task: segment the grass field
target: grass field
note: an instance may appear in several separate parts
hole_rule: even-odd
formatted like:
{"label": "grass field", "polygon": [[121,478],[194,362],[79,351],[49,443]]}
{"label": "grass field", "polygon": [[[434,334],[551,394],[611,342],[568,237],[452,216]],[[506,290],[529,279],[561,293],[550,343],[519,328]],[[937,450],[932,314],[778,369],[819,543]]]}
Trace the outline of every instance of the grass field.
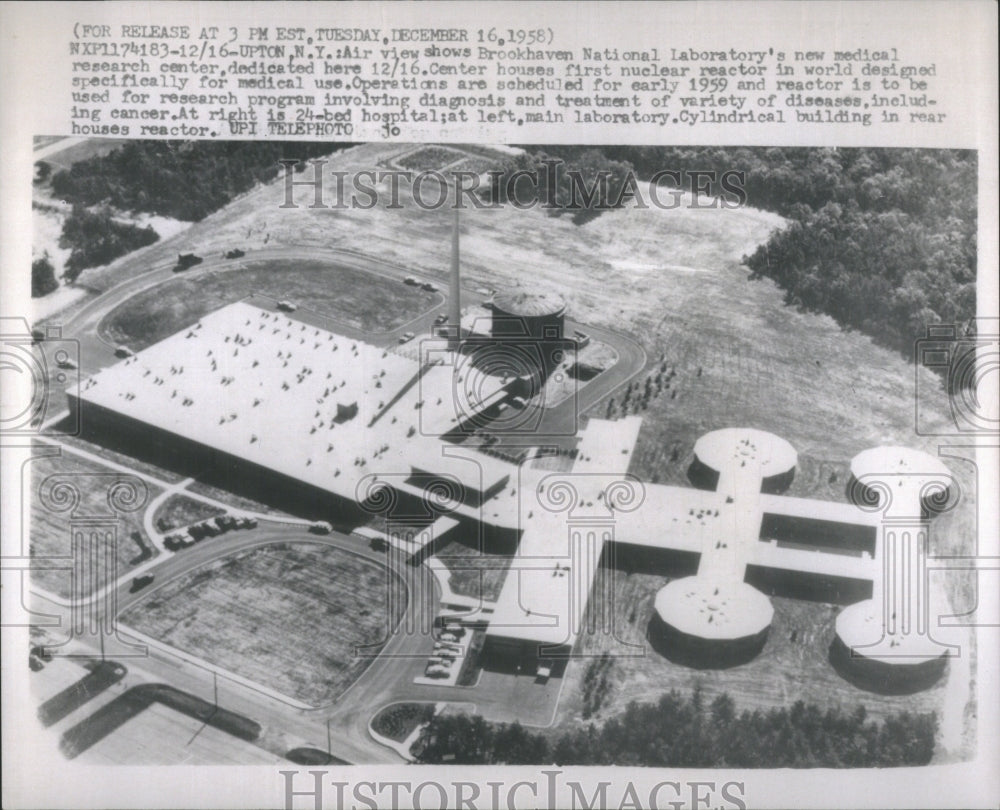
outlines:
{"label": "grass field", "polygon": [[[105,584],[112,552],[118,576],[159,553],[142,530],[142,505],[134,511],[122,511],[129,505],[112,495],[117,484],[135,482],[145,504],[159,493],[158,489],[135,478],[65,452],[60,456],[45,456],[31,461],[30,538],[31,557],[67,557],[60,564],[71,568],[73,551],[71,535],[72,519],[87,517],[105,517],[115,528],[115,547],[103,537],[93,545],[88,544],[81,577],[75,592],[86,595]],[[71,571],[66,569],[50,570],[39,568],[32,571],[33,583],[64,598],[72,597],[74,589]],[[132,539],[133,532],[140,532],[141,544]],[[124,496],[127,490],[121,489],[119,493]],[[112,501],[119,508],[112,510]]]}
{"label": "grass field", "polygon": [[221,667],[311,705],[329,703],[362,673],[372,659],[355,655],[356,646],[378,644],[386,635],[385,597],[387,585],[386,570],[360,557],[325,545],[305,541],[301,543],[272,545],[231,556],[165,585],[121,615],[122,623]]}
{"label": "grass field", "polygon": [[182,495],[172,495],[158,507],[153,517],[153,523],[159,530],[165,532],[187,526],[193,523],[224,514],[223,510],[201,501],[195,500]]}
{"label": "grass field", "polygon": [[109,341],[127,344],[135,350],[144,348],[196,322],[203,316],[252,293],[259,293],[275,299],[291,299],[301,306],[321,313],[349,326],[369,332],[384,332],[401,325],[430,308],[438,299],[435,294],[382,277],[344,266],[320,261],[277,260],[234,263],[232,268],[172,279],[132,298],[111,312],[101,325],[101,331]]}
{"label": "grass field", "polygon": [[[620,713],[630,701],[655,701],[672,687],[687,692],[700,683],[706,694],[706,702],[725,691],[736,701],[737,710],[788,706],[800,699],[824,708],[836,705],[849,710],[862,703],[874,719],[899,711],[933,711],[940,707],[946,680],[926,691],[906,696],[874,695],[853,686],[837,674],[827,659],[839,607],[784,598],[771,598],[776,612],[764,651],[748,664],[724,670],[697,670],[673,663],[653,650],[644,639],[657,590],[670,580],[664,577],[613,571],[614,595],[613,611],[617,638],[624,642],[640,646],[632,650],[599,634],[583,634],[575,651],[591,657],[573,661],[568,668],[558,714],[560,724],[572,723],[583,716],[586,700],[585,678],[588,667],[597,666],[597,656],[606,651],[612,653],[605,674],[608,687],[591,719],[599,720]],[[615,658],[616,653],[638,652],[641,657]]]}

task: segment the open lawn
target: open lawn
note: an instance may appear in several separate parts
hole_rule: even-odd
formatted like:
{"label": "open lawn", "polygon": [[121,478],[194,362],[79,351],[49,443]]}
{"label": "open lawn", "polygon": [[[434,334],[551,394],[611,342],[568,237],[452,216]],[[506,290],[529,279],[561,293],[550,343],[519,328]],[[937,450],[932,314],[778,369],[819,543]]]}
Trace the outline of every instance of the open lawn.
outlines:
{"label": "open lawn", "polygon": [[164,585],[121,615],[121,623],[274,690],[312,705],[329,704],[364,671],[379,647],[368,648],[366,657],[355,654],[358,645],[378,645],[387,635],[386,609],[387,570],[363,558],[321,543],[307,541],[271,545],[234,555]]}
{"label": "open lawn", "polygon": [[204,315],[255,293],[278,299],[288,299],[349,326],[369,332],[384,332],[401,325],[425,311],[441,299],[435,294],[373,274],[330,262],[275,259],[266,261],[236,262],[230,267],[174,278],[135,296],[112,311],[101,325],[101,332],[111,342],[128,344],[134,350],[144,348],[196,322]]}
{"label": "open lawn", "polygon": [[194,523],[224,514],[223,510],[201,501],[195,500],[182,495],[172,495],[157,508],[153,520],[155,526],[161,531],[165,532],[184,527]]}
{"label": "open lawn", "polygon": [[[685,693],[700,683],[708,701],[725,691],[733,697],[737,711],[786,707],[800,699],[824,708],[838,705],[848,711],[863,703],[873,719],[898,711],[922,712],[940,710],[946,678],[928,690],[912,695],[892,696],[876,695],[853,686],[837,674],[826,657],[834,634],[834,620],[841,607],[772,596],[775,615],[764,651],[749,664],[721,670],[699,670],[673,663],[651,648],[644,638],[652,612],[655,593],[670,580],[651,574],[611,572],[614,589],[613,612],[617,639],[638,647],[630,648],[600,633],[583,633],[575,652],[588,657],[572,661],[567,669],[558,714],[559,724],[571,723],[585,716],[600,720],[620,713],[631,700],[655,702],[662,694],[675,687]],[[600,655],[608,651],[609,658],[601,662]],[[592,599],[586,622],[595,606]]]}
{"label": "open lawn", "polygon": [[78,141],[74,143],[68,143],[66,147],[54,152],[44,160],[54,164],[57,171],[64,168],[70,168],[74,163],[110,153],[128,141],[123,139],[101,138],[78,139],[60,138],[52,138],[43,135],[41,139],[36,137],[33,145],[35,149],[41,149],[59,140]]}
{"label": "open lawn", "polygon": [[[41,562],[43,566],[62,565],[67,567],[56,569],[39,567],[32,571],[32,583],[66,599],[74,594],[87,595],[106,584],[112,573],[109,565],[112,561],[119,577],[139,564],[153,558],[158,552],[142,529],[143,507],[160,491],[137,478],[68,453],[36,458],[30,463],[30,552],[32,557],[42,558],[65,557],[66,559]],[[72,520],[97,516],[108,520],[108,530],[101,526],[96,539],[82,543],[78,551],[85,555],[75,587],[72,574],[73,562]],[[95,528],[88,524],[84,533],[88,538],[95,535]]]}

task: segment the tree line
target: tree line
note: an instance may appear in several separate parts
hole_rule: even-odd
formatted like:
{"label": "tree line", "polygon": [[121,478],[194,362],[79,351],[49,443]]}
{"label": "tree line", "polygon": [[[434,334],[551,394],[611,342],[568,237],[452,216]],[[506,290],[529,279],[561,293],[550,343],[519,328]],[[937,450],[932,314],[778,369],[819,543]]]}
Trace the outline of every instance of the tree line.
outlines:
{"label": "tree line", "polygon": [[[770,277],[784,290],[787,304],[832,316],[843,327],[861,331],[911,358],[915,340],[933,323],[970,324],[976,309],[977,154],[973,151],[869,148],[826,148],[613,147],[607,150],[608,158],[629,163],[639,176],[648,178],[665,169],[678,171],[743,172],[747,205],[776,212],[791,221],[788,227],[777,231],[752,254],[743,259],[753,278]],[[707,183],[709,193],[719,194],[716,184]]]}
{"label": "tree line", "polygon": [[65,220],[60,238],[60,247],[71,249],[71,253],[65,264],[63,276],[69,282],[74,281],[84,269],[108,263],[129,252],[156,242],[160,238],[150,225],[142,228],[132,224],[118,221],[110,210],[103,206],[93,211],[75,204],[70,214]]}
{"label": "tree line", "polygon": [[[347,144],[256,141],[236,142],[130,141],[109,153],[79,161],[51,176],[52,194],[74,205],[62,228],[61,246],[73,249],[64,269],[64,278],[72,283],[84,269],[104,264],[159,239],[152,227],[140,228],[116,218],[114,211],[148,213],[188,221],[198,221],[260,183],[272,180],[283,170],[278,160],[295,159],[302,161],[351,145]],[[44,262],[33,268],[33,294],[42,295],[54,289]],[[49,164],[40,163],[36,182],[49,180]]]}
{"label": "tree line", "polygon": [[108,154],[77,162],[71,168],[57,172],[51,179],[53,192],[64,200],[86,206],[107,204],[121,211],[145,212],[186,221],[199,221],[257,184],[272,181],[282,170],[279,159],[307,160],[352,145],[348,144],[266,141],[188,141],[184,142],[140,140],[128,142]]}
{"label": "tree line", "polygon": [[478,715],[438,714],[426,725],[413,749],[419,763],[428,764],[610,765],[656,767],[742,767],[746,768],[811,767],[852,768],[926,765],[932,758],[937,727],[936,714],[901,712],[890,715],[881,722],[869,720],[863,705],[848,713],[834,707],[825,711],[799,700],[790,708],[737,712],[733,700],[725,693],[707,704],[699,687],[686,697],[674,689],[654,703],[631,702],[623,714],[598,725],[592,723],[567,730],[556,736],[528,730],[517,724],[490,723]]}

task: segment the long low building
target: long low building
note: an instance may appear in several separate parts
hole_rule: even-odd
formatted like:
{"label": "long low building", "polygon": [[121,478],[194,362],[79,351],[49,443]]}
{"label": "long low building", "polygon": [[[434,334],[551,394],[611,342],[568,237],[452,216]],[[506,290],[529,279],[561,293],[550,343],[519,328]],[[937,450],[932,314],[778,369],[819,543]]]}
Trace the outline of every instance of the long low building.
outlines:
{"label": "long low building", "polygon": [[[582,451],[571,473],[555,473],[521,470],[523,536],[487,631],[486,656],[492,667],[531,666],[539,659],[569,656],[583,630],[588,603],[591,611],[586,632],[607,631],[614,595],[608,571],[625,569],[714,583],[711,589],[743,593],[735,583],[747,583],[768,594],[776,593],[846,604],[870,597],[878,569],[875,552],[880,516],[855,505],[769,494],[781,480],[790,484],[795,452],[783,442],[773,441],[775,461],[750,466],[741,452],[725,455],[711,478],[716,490],[643,483],[626,475],[631,447],[622,452],[623,436],[634,442],[638,425],[590,420],[579,445]],[[719,437],[741,448],[755,440],[763,447],[766,438],[758,431],[718,431]],[[705,628],[706,639],[718,634],[718,627]]]}
{"label": "long low building", "polygon": [[504,395],[504,380],[486,377],[477,381],[478,403],[453,397],[455,367],[444,350],[434,352],[437,361],[426,364],[243,301],[210,313],[193,325],[86,380],[68,400],[84,431],[122,440],[175,463],[197,466],[206,462],[249,485],[262,481],[268,490],[277,482],[300,494],[301,505],[321,516],[330,508],[362,502],[384,483],[405,494],[428,498],[474,520],[482,517],[481,505],[506,486],[516,468],[503,460],[476,453],[460,454],[438,438],[470,415],[470,409],[485,408]]}

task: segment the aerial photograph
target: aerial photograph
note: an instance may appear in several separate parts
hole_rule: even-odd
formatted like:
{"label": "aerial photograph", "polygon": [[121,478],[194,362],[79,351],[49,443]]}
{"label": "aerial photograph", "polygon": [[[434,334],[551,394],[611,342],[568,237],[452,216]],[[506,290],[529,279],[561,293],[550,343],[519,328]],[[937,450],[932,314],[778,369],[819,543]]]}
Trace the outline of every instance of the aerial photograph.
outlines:
{"label": "aerial photograph", "polygon": [[24,409],[22,556],[31,561],[21,600],[30,625],[29,680],[42,745],[84,765],[489,764],[720,768],[870,768],[967,762],[977,755],[976,575],[959,561],[977,553],[975,450],[939,445],[975,421],[977,152],[937,149],[166,141],[39,137],[34,141],[32,301],[22,355],[40,389]]}

